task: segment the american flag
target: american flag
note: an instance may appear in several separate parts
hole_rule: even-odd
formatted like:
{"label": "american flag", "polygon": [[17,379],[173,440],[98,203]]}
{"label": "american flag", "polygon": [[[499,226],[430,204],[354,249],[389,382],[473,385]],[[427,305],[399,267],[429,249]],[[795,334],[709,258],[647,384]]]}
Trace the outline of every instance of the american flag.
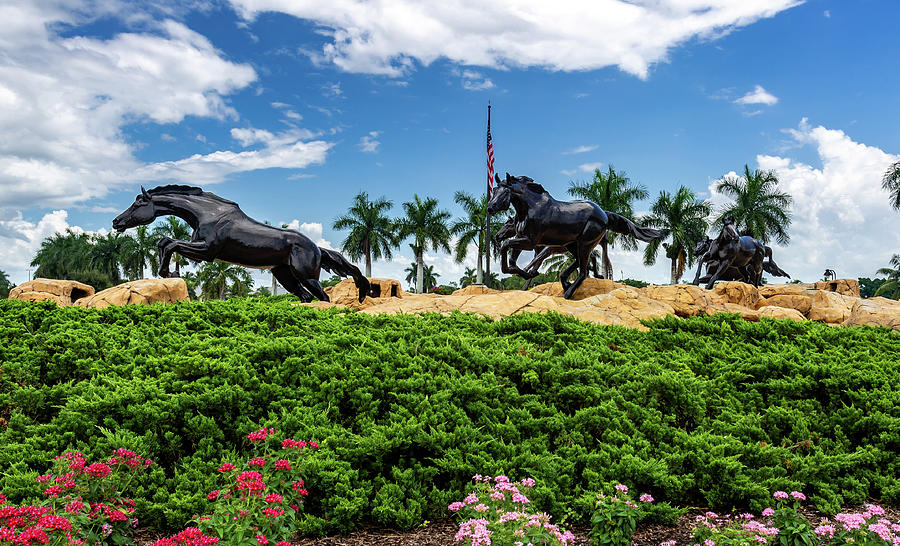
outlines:
{"label": "american flag", "polygon": [[488,199],[491,195],[493,190],[494,172],[494,156],[491,133],[490,132],[490,105],[489,110],[487,132],[487,159],[488,181]]}

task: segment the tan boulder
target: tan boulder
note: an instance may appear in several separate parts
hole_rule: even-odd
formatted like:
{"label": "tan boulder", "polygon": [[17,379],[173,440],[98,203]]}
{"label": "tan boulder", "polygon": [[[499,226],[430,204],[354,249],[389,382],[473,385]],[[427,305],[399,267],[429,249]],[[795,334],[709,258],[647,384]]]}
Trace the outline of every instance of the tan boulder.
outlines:
{"label": "tan boulder", "polygon": [[756,307],[761,310],[765,307],[770,306],[793,309],[805,316],[810,310],[812,306],[812,296],[807,293],[802,294],[776,294],[769,297],[760,299],[757,303]]}
{"label": "tan boulder", "polygon": [[760,286],[758,290],[761,298],[768,298],[775,295],[807,295],[807,291],[814,288],[814,284],[804,283],[795,283],[791,284],[772,284]]}
{"label": "tan boulder", "polygon": [[900,301],[893,300],[881,297],[861,299],[854,302],[850,315],[844,322],[843,325],[858,325],[881,326],[900,331]]}
{"label": "tan boulder", "polygon": [[712,315],[718,313],[732,313],[739,314],[741,318],[748,321],[757,322],[759,321],[760,315],[759,311],[733,303],[726,302],[722,303],[713,303],[708,306],[705,311],[705,315]]}
{"label": "tan boulder", "polygon": [[456,296],[478,295],[483,294],[497,294],[501,292],[500,290],[492,289],[486,286],[472,284],[454,291],[451,295]]}
{"label": "tan boulder", "polygon": [[782,320],[787,319],[798,321],[806,321],[807,319],[801,312],[796,309],[792,308],[781,307],[773,305],[768,305],[757,310],[761,318],[769,318]]}
{"label": "tan boulder", "polygon": [[400,298],[406,296],[401,284],[398,280],[379,278],[369,278],[372,296],[366,296],[363,302],[358,302],[359,291],[356,286],[355,281],[351,278],[346,278],[334,286],[325,288],[326,293],[334,305],[349,307],[355,309],[362,309],[378,305],[392,298]]}
{"label": "tan boulder", "polygon": [[713,291],[728,303],[740,305],[754,310],[760,298],[759,290],[755,286],[742,282],[732,281],[717,283],[714,287]]}
{"label": "tan boulder", "polygon": [[716,293],[694,285],[651,285],[638,290],[646,297],[669,304],[678,316],[686,317],[713,313],[717,311],[707,313],[707,309],[711,306],[720,306],[725,303],[724,299]]}
{"label": "tan boulder", "polygon": [[852,309],[854,304],[860,300],[856,297],[842,295],[836,292],[832,292],[819,290],[810,290],[811,298],[811,307],[809,311],[806,315],[809,320],[819,321],[831,324],[841,324],[850,317]]}
{"label": "tan boulder", "polygon": [[566,312],[580,319],[602,324],[620,325],[644,330],[648,329],[639,321],[653,319],[675,314],[673,307],[667,303],[651,299],[643,295],[639,290],[626,286],[605,294],[591,297],[581,301],[582,306],[574,306]]}
{"label": "tan boulder", "polygon": [[[607,279],[587,278],[578,288],[573,295],[572,301],[585,299],[594,296],[608,293],[616,289],[628,286],[621,283],[617,283]],[[533,293],[562,298],[564,295],[564,291],[560,282],[540,284],[528,290]]]}
{"label": "tan boulder", "polygon": [[860,297],[860,291],[858,279],[835,279],[837,280],[821,281],[814,283],[814,289],[833,292],[843,295]]}
{"label": "tan boulder", "polygon": [[180,278],[167,278],[165,279],[146,279],[127,282],[96,293],[91,296],[76,300],[75,305],[87,308],[103,308],[115,305],[167,303],[168,304],[183,301],[189,301],[188,291],[184,280]]}
{"label": "tan boulder", "polygon": [[93,287],[76,281],[39,278],[15,286],[10,292],[8,298],[29,301],[54,301],[60,306],[72,305],[76,300],[93,295],[96,291]]}

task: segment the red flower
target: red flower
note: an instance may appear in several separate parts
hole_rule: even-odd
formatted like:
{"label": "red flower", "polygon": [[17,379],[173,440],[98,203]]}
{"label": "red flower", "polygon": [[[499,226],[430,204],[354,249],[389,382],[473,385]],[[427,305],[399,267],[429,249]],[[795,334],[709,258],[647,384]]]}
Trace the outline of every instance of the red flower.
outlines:
{"label": "red flower", "polygon": [[280,459],[276,461],[275,460],[274,466],[276,469],[283,470],[291,470],[291,466],[289,461],[284,459]]}
{"label": "red flower", "polygon": [[52,496],[57,496],[61,493],[63,489],[62,487],[58,485],[54,485],[47,488],[44,492],[45,495]]}
{"label": "red flower", "polygon": [[84,502],[76,501],[65,505],[64,510],[69,513],[80,513],[84,508]]}
{"label": "red flower", "polygon": [[282,496],[276,493],[271,493],[264,498],[265,502],[276,504],[282,502],[283,498]]}
{"label": "red flower", "polygon": [[269,507],[271,508],[266,508],[262,510],[263,514],[267,517],[271,518],[275,518],[280,516],[284,514],[284,510],[277,507],[273,508]]}
{"label": "red flower", "polygon": [[256,534],[255,537],[257,541],[258,544],[264,546],[268,544],[269,542],[267,538],[262,534]]}
{"label": "red flower", "polygon": [[265,459],[261,457],[256,457],[252,459],[246,464],[253,466],[257,466],[261,467],[265,466]]}
{"label": "red flower", "polygon": [[235,465],[234,465],[230,463],[225,463],[217,470],[220,472],[225,472],[230,471],[235,469]]}
{"label": "red flower", "polygon": [[219,494],[219,490],[214,490],[208,494],[208,500],[216,500]]}
{"label": "red flower", "polygon": [[87,474],[94,477],[98,478],[102,478],[107,476],[111,473],[111,469],[108,465],[101,463],[94,463],[84,469]]}

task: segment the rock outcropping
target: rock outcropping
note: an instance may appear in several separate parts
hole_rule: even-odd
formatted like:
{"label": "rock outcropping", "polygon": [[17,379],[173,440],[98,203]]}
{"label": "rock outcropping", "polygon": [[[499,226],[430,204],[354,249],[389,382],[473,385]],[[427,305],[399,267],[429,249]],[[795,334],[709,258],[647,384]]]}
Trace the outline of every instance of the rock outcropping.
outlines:
{"label": "rock outcropping", "polygon": [[30,301],[54,301],[60,306],[68,306],[74,304],[78,299],[91,296],[95,293],[95,289],[88,285],[75,281],[39,278],[15,286],[10,292],[8,298]]}
{"label": "rock outcropping", "polygon": [[75,305],[87,308],[103,308],[113,305],[167,303],[174,303],[180,301],[190,301],[185,281],[180,278],[168,278],[166,279],[147,279],[127,282],[102,291],[76,301]]}
{"label": "rock outcropping", "polygon": [[900,302],[883,298],[859,299],[858,283],[850,278],[811,284],[766,285],[759,288],[740,282],[721,282],[712,291],[692,285],[648,286],[640,289],[601,279],[588,279],[571,300],[562,299],[562,286],[557,282],[535,287],[529,291],[497,291],[478,286],[461,289],[449,296],[399,293],[396,298],[368,298],[361,305],[355,300],[355,290],[330,303],[317,302],[309,305],[328,307],[338,304],[362,310],[366,314],[389,313],[419,313],[432,312],[446,314],[456,310],[481,314],[495,318],[525,312],[554,311],[596,323],[645,328],[639,321],[671,315],[686,317],[726,312],[739,314],[744,320],[785,319],[800,321],[812,320],[832,325],[860,325],[883,326],[900,331]]}

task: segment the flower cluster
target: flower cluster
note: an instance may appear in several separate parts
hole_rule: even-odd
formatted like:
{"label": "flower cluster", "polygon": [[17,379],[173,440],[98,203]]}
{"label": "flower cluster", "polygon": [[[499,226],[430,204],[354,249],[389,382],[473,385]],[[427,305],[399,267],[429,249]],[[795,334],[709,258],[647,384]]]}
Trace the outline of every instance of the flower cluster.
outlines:
{"label": "flower cluster", "polygon": [[[614,546],[630,546],[632,537],[635,531],[637,522],[641,514],[639,506],[632,498],[626,485],[620,483],[614,486],[612,495],[599,494],[591,520],[591,529],[589,536],[593,544],[598,544]],[[650,503],[655,500],[651,495],[645,493],[637,497],[640,503]]]}
{"label": "flower cluster", "polygon": [[742,514],[736,517],[720,516],[711,512],[696,517],[697,525],[694,530],[695,546],[708,546],[736,544],[808,544],[837,545],[850,543],[871,545],[900,546],[900,526],[882,517],[885,511],[877,505],[866,505],[864,512],[839,513],[832,520],[824,519],[813,529],[806,517],[797,511],[800,504],[807,497],[800,491],[785,492],[777,490],[773,495],[776,507],[763,510],[761,519],[757,519],[751,514]]}
{"label": "flower cluster", "polygon": [[37,483],[48,484],[43,492],[46,498],[42,506],[7,506],[5,497],[0,494],[0,543],[27,544],[119,544],[126,542],[137,522],[134,516],[135,504],[132,499],[123,497],[122,493],[139,473],[154,463],[127,449],[117,449],[108,460],[88,464],[88,459],[81,452],[67,452],[54,458],[52,472],[36,477]]}
{"label": "flower cluster", "polygon": [[900,545],[900,524],[894,523],[884,517],[884,509],[877,505],[867,504],[863,512],[854,512],[840,513],[833,517],[834,522],[824,519],[815,529],[815,534],[827,543],[833,542],[839,544],[851,543],[868,544],[881,544],[895,546]]}
{"label": "flower cluster", "polygon": [[[186,529],[181,533],[197,533],[196,537],[216,536],[219,544],[251,544],[283,546],[289,545],[286,541],[297,529],[299,522],[299,511],[308,493],[300,473],[302,460],[308,451],[319,448],[316,442],[279,438],[279,431],[272,428],[262,428],[247,435],[252,451],[245,463],[224,462],[217,470],[224,486],[208,493],[207,498],[212,504],[210,514],[202,516],[195,516],[196,530]],[[157,546],[168,546],[176,542],[160,542]],[[212,542],[195,542],[184,544],[205,544]],[[176,541],[177,535],[164,540]]]}
{"label": "flower cluster", "polygon": [[531,502],[525,494],[536,485],[535,480],[528,478],[515,483],[503,475],[494,477],[478,475],[473,477],[475,488],[464,500],[450,504],[448,508],[457,514],[461,521],[455,540],[473,546],[499,544],[510,544],[516,546],[523,546],[527,544],[551,544],[565,546],[574,541],[574,535],[551,523],[549,514],[532,512]]}

